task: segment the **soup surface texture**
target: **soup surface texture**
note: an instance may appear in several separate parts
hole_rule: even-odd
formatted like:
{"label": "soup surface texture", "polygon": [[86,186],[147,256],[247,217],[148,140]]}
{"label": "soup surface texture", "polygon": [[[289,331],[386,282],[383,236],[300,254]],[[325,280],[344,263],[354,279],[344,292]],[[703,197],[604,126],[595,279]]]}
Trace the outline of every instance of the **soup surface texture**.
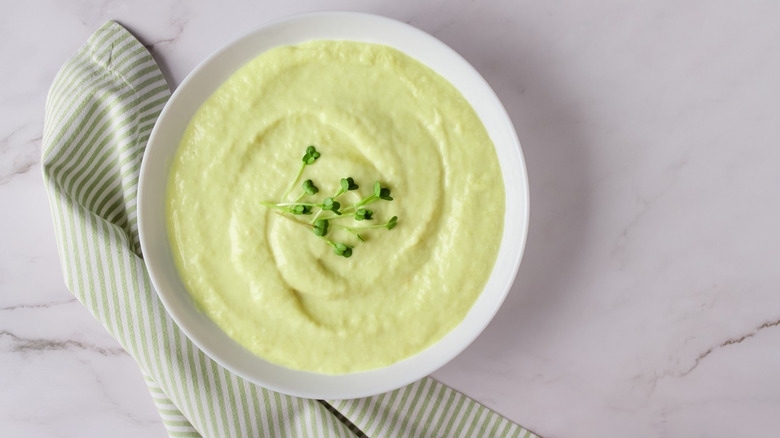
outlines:
{"label": "soup surface texture", "polygon": [[[504,224],[505,196],[501,171],[492,141],[474,110],[455,87],[428,67],[395,49],[386,46],[348,41],[314,41],[295,46],[278,47],[261,55],[238,70],[199,108],[184,134],[171,168],[167,190],[168,232],[181,279],[202,311],[233,339],[263,359],[291,368],[329,374],[349,373],[383,367],[418,353],[443,337],[463,320],[485,286],[497,256]],[[373,220],[359,222],[347,217],[332,220],[327,238],[354,246],[351,258],[341,257],[307,225],[320,210],[314,206],[312,215],[288,216],[260,203],[293,201],[302,193],[301,182],[310,178],[321,192],[300,199],[313,204],[339,191],[341,178],[352,177],[359,188],[337,197],[343,209],[372,193],[375,180],[391,190],[392,201],[380,200],[365,207],[374,211]],[[286,199],[281,199],[302,164],[301,157],[310,144],[322,155],[306,169]],[[397,227],[359,230],[364,242],[336,225],[353,226],[383,223],[397,215]]]}

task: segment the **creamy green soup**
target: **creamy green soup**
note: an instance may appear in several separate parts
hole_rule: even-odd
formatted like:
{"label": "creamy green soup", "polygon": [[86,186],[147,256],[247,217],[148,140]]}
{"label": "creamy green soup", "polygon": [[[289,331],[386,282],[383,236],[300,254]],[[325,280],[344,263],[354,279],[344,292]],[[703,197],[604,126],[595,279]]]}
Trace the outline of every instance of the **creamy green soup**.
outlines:
{"label": "creamy green soup", "polygon": [[[381,45],[340,41],[314,41],[296,46],[276,48],[261,55],[233,74],[197,111],[184,135],[171,169],[167,191],[167,216],[169,235],[181,279],[200,308],[228,335],[256,355],[286,367],[322,373],[339,374],[379,368],[407,358],[435,343],[462,321],[484,287],[496,259],[502,234],[505,198],[501,172],[493,144],[472,107],[449,82],[419,62],[394,49]],[[370,194],[375,180],[392,190],[393,201],[371,204],[377,224],[397,215],[398,223],[393,230],[377,229],[363,233],[364,243],[345,231],[332,228],[328,236],[355,245],[351,258],[340,257],[310,230],[259,203],[279,200],[299,169],[305,147],[313,144],[323,156],[305,170],[304,178],[315,180],[322,194],[338,192],[340,178],[351,176],[361,187],[338,198],[345,206]],[[297,184],[289,198],[296,198],[301,191]]]}

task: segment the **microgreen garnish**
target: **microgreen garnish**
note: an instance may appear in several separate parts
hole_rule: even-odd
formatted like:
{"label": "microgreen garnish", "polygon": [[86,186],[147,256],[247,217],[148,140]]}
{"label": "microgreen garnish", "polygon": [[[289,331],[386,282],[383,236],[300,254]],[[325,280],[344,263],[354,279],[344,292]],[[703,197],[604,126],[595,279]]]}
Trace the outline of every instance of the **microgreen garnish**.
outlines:
{"label": "microgreen garnish", "polygon": [[340,194],[347,191],[357,190],[359,187],[354,181],[352,177],[348,177],[346,178],[342,178],[340,182],[341,187],[341,191],[338,193]]}
{"label": "microgreen garnish", "polygon": [[304,181],[303,185],[303,189],[306,195],[314,195],[318,193],[319,189],[313,184],[312,180],[309,179]]}
{"label": "microgreen garnish", "polygon": [[[314,207],[318,209],[311,221],[307,223],[287,217],[295,222],[311,229],[313,233],[332,247],[337,255],[347,258],[351,256],[354,246],[341,242],[335,242],[327,237],[331,227],[330,221],[350,217],[356,221],[368,221],[374,219],[374,211],[361,207],[380,200],[392,201],[389,188],[381,186],[379,180],[374,183],[372,194],[363,198],[358,202],[343,208],[341,203],[335,200],[340,196],[349,191],[359,190],[359,186],[352,177],[348,177],[340,179],[340,189],[332,196],[326,197],[320,202],[300,202],[304,197],[316,195],[320,191],[311,179],[305,180],[302,185],[302,193],[292,202],[285,201],[305,170],[306,166],[313,164],[321,155],[313,145],[307,148],[302,158],[302,164],[295,178],[282,196],[283,202],[260,202],[260,204],[273,209],[283,215],[312,215]],[[383,224],[348,226],[340,224],[333,224],[337,229],[341,229],[354,236],[360,241],[366,241],[357,231],[378,228],[385,228],[390,230],[396,226],[398,217],[394,215],[390,220]],[[320,217],[324,211],[333,213],[332,215]]]}
{"label": "microgreen garnish", "polygon": [[294,180],[290,184],[281,199],[286,199],[289,194],[303,173],[306,166],[311,165],[319,158],[321,154],[316,150],[315,146],[311,145],[307,147],[307,148],[302,158],[302,164]]}
{"label": "microgreen garnish", "polygon": [[382,188],[379,183],[378,181],[377,181],[374,186],[374,195],[379,198],[385,200],[392,201],[393,199],[390,195],[390,189],[388,188]]}
{"label": "microgreen garnish", "polygon": [[311,206],[303,205],[297,205],[291,208],[293,214],[300,215],[307,215],[311,214]]}
{"label": "microgreen garnish", "polygon": [[343,257],[348,258],[352,255],[353,246],[347,245],[343,243],[335,243],[331,241],[327,241],[330,245],[334,247],[334,252],[338,255]]}
{"label": "microgreen garnish", "polygon": [[390,230],[396,226],[397,222],[397,216],[393,216],[389,221],[383,224],[367,225],[363,225],[359,226],[349,227],[341,225],[335,225],[338,227],[346,230],[351,232],[356,230],[376,228],[386,228]]}
{"label": "microgreen garnish", "polygon": [[339,210],[341,205],[338,201],[334,201],[334,197],[329,197],[324,199],[321,205],[322,210],[331,211],[337,215],[343,215]]}
{"label": "microgreen garnish", "polygon": [[327,235],[329,227],[329,220],[318,219],[313,225],[313,230],[314,234],[321,237]]}
{"label": "microgreen garnish", "polygon": [[302,160],[305,165],[310,165],[314,163],[314,161],[320,157],[320,153],[316,151],[316,149],[313,145],[307,146],[307,148]]}
{"label": "microgreen garnish", "polygon": [[372,219],[373,211],[371,210],[360,208],[355,213],[355,219],[359,221],[366,220],[370,220]]}

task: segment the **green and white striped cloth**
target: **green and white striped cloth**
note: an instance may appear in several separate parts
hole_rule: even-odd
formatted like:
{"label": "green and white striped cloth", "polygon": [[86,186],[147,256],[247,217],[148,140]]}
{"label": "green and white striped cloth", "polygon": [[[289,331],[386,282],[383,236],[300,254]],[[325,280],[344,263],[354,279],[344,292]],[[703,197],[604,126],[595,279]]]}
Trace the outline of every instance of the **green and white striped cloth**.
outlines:
{"label": "green and white striped cloth", "polygon": [[65,282],[72,292],[137,361],[170,436],[242,437],[247,436],[313,437],[392,436],[534,436],[525,429],[429,377],[396,391],[373,397],[354,400],[328,401],[297,398],[266,390],[231,373],[214,362],[189,341],[167,313],[151,286],[140,252],[137,225],[136,197],[140,164],[152,127],[170,95],[167,83],[146,48],[118,23],[110,22],[99,29],[57,75],[47,97],[42,158],[44,178],[50,201]]}

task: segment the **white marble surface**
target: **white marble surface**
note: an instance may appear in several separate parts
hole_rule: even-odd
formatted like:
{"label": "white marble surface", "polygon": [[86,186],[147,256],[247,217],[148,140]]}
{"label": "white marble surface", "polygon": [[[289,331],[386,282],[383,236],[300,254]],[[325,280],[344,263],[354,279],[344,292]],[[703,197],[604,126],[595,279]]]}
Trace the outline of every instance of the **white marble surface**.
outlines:
{"label": "white marble surface", "polygon": [[511,295],[493,323],[469,349],[434,376],[546,437],[692,437],[775,436],[780,428],[780,97],[780,3],[773,1],[526,1],[314,1],[264,2],[44,0],[0,3],[0,270],[0,427],[3,436],[164,436],[164,431],[134,363],[64,288],[38,162],[45,95],[57,69],[97,27],[110,18],[122,22],[150,47],[174,85],[211,51],[268,20],[297,12],[328,9],[359,10],[393,17],[432,33],[464,55],[485,77],[505,103],[518,131],[528,164],[532,196],[531,228],[526,256]]}

